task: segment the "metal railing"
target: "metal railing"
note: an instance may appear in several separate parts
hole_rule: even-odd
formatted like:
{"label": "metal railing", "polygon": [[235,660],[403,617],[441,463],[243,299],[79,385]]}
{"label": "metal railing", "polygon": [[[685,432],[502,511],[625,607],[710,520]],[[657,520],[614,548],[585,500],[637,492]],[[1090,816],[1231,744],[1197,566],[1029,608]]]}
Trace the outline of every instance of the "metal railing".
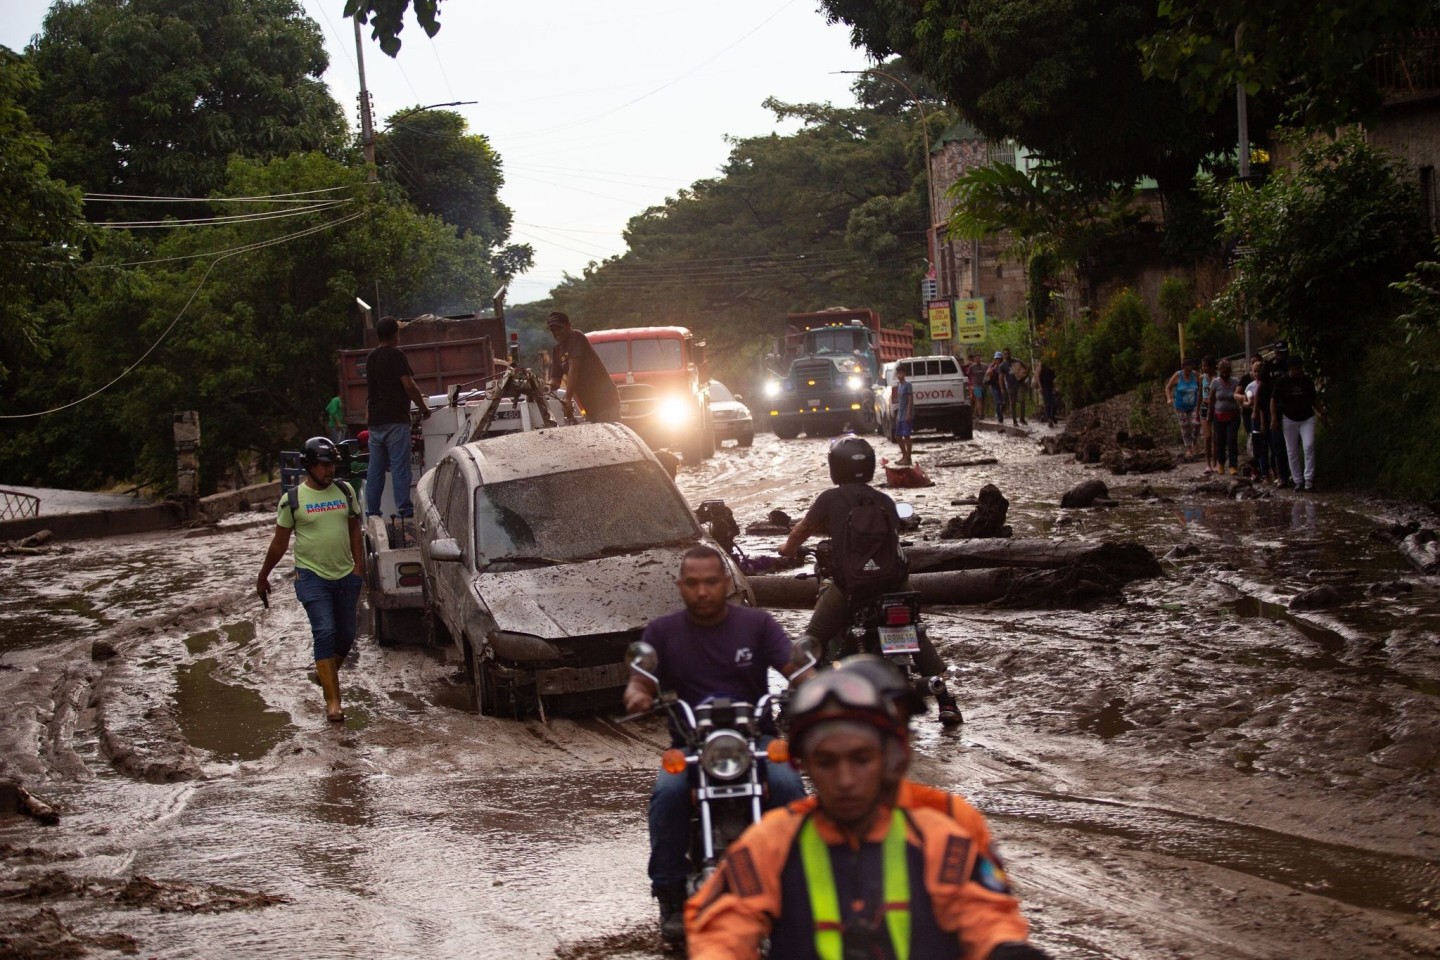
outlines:
{"label": "metal railing", "polygon": [[0,489],[0,520],[18,519],[39,516],[40,498],[34,495],[10,490]]}

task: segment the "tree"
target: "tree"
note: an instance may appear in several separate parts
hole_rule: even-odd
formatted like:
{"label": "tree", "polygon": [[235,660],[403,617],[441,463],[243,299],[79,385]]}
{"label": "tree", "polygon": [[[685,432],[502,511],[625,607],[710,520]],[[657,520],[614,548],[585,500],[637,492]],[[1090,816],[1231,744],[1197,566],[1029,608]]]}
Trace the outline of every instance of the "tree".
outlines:
{"label": "tree", "polygon": [[1338,124],[1375,115],[1380,105],[1385,74],[1373,68],[1377,56],[1388,52],[1400,58],[1398,75],[1403,83],[1406,41],[1419,29],[1440,23],[1440,3],[1427,0],[1275,0],[1262,4],[1239,0],[1162,0],[1158,6],[1161,18],[1154,33],[1143,41],[1146,75],[1174,82],[1190,102],[1214,113],[1233,99],[1236,84],[1285,108],[1293,124],[1330,128]]}
{"label": "tree", "polygon": [[33,70],[13,53],[0,47],[0,392],[6,389],[13,367],[42,360],[48,355],[42,312],[45,302],[67,291],[86,236],[78,191],[51,177],[48,168],[49,142],[35,130],[19,100],[40,83]]}
{"label": "tree", "polygon": [[[307,150],[339,152],[347,132],[343,116],[321,79],[328,62],[318,27],[290,0],[77,0],[53,5],[38,38],[25,54],[43,81],[27,105],[35,124],[53,138],[52,173],[91,192],[145,196],[204,197],[224,186],[228,158],[236,154],[264,159]],[[153,219],[154,208],[124,205],[104,210],[111,220]]]}
{"label": "tree", "polygon": [[499,199],[499,189],[504,183],[501,160],[486,137],[466,134],[467,123],[461,114],[442,110],[425,111],[419,107],[394,114],[376,142],[377,161],[382,173],[399,186],[406,198],[423,214],[432,214],[457,228],[461,236],[473,235],[492,252],[491,266],[506,279],[533,265],[533,249],[528,244],[506,246],[513,220],[512,211]]}
{"label": "tree", "polygon": [[[378,41],[383,52],[392,57],[397,56],[402,44],[399,35],[403,29],[405,12],[411,7],[411,0],[347,0],[344,10],[345,17],[358,17],[361,23],[369,23],[372,28],[372,37]],[[412,0],[417,22],[429,37],[433,37],[440,31],[439,6],[442,0]]]}
{"label": "tree", "polygon": [[1233,143],[1233,122],[1190,107],[1174,85],[1142,76],[1139,42],[1159,28],[1155,5],[1137,0],[936,0],[922,4],[906,0],[821,0],[830,21],[850,24],[853,42],[878,58],[899,54],[959,108],[963,115],[993,141],[1018,140],[1082,187],[1102,191],[1152,176],[1166,192],[1185,191],[1203,162]]}

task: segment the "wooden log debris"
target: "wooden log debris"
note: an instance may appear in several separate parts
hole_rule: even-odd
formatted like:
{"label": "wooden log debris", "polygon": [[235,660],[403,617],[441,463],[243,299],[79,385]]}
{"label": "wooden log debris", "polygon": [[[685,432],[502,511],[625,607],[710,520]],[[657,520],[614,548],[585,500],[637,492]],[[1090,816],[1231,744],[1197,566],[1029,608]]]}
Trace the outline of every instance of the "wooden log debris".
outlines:
{"label": "wooden log debris", "polygon": [[[1086,609],[1098,604],[1119,600],[1121,581],[1109,571],[1093,564],[1075,564],[1059,569],[1026,570],[1009,567],[929,573],[911,573],[909,587],[920,594],[921,603],[927,605],[994,605],[1020,609]],[[761,607],[803,609],[813,606],[818,592],[818,581],[813,578],[801,580],[791,576],[769,576],[749,577],[757,602]]]}
{"label": "wooden log debris", "polygon": [[1084,564],[1100,567],[1124,581],[1160,576],[1161,566],[1151,551],[1137,543],[1074,541],[1056,541],[1040,538],[1009,538],[1005,539],[982,539],[922,544],[906,548],[911,573],[980,569],[990,567],[1012,567],[1036,569],[1057,569]]}
{"label": "wooden log debris", "polygon": [[1440,574],[1440,538],[1435,531],[1427,528],[1409,534],[1399,541],[1399,550],[1412,565],[1425,574]]}

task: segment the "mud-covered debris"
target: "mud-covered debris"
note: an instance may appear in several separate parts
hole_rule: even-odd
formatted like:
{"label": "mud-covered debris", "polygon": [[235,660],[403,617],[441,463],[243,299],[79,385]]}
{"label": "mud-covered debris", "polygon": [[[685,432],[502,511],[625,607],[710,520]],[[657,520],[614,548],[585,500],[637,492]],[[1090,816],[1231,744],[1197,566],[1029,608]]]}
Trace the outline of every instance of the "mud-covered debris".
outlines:
{"label": "mud-covered debris", "polygon": [[1399,547],[1401,552],[1410,563],[1423,573],[1428,574],[1440,573],[1440,536],[1432,529],[1424,528],[1410,534],[1400,541]]}
{"label": "mud-covered debris", "polygon": [[1317,610],[1342,605],[1349,600],[1348,592],[1333,585],[1327,584],[1310,588],[1295,595],[1288,604],[1289,610]]}
{"label": "mud-covered debris", "polygon": [[1077,438],[1069,433],[1065,433],[1057,436],[1053,435],[1043,437],[1040,441],[1040,450],[1043,455],[1056,455],[1064,453],[1076,453]]}
{"label": "mud-covered debris", "polygon": [[113,900],[118,903],[149,908],[165,912],[215,913],[255,909],[291,902],[290,898],[280,895],[230,888],[209,884],[195,884],[171,881],[158,881],[143,875],[135,875],[113,894]]}
{"label": "mud-covered debris", "polygon": [[986,465],[993,465],[999,462],[997,458],[993,457],[982,457],[978,458],[961,460],[959,459],[940,461],[934,465],[939,468],[966,467]]}
{"label": "mud-covered debris", "polygon": [[1097,500],[1102,498],[1109,499],[1109,489],[1103,481],[1096,479],[1090,479],[1081,482],[1063,495],[1060,506],[1066,509],[1088,508],[1094,506]]}
{"label": "mud-covered debris", "polygon": [[97,639],[92,642],[91,646],[90,655],[92,660],[97,662],[109,660],[118,655],[118,651],[112,643],[104,639]]}
{"label": "mud-covered debris", "polygon": [[59,814],[54,806],[33,794],[19,781],[12,779],[0,779],[0,814],[21,814],[29,816],[46,825],[54,825],[59,823]]}
{"label": "mud-covered debris", "polygon": [[49,529],[43,529],[21,539],[0,542],[0,555],[39,555],[51,552],[53,535]]}
{"label": "mud-covered debris", "polygon": [[1253,485],[1249,480],[1237,477],[1217,477],[1197,484],[1191,488],[1191,493],[1206,494],[1214,494],[1233,499],[1243,489],[1253,489]]}
{"label": "mud-covered debris", "polygon": [[1165,554],[1165,558],[1172,560],[1180,559],[1198,555],[1201,551],[1200,547],[1195,543],[1180,543],[1173,547]]}
{"label": "mud-covered debris", "polygon": [[654,927],[637,925],[615,933],[596,936],[557,947],[552,960],[614,960],[631,957],[653,957],[658,951],[658,937]]}
{"label": "mud-covered debris", "polygon": [[778,509],[774,509],[769,512],[767,519],[770,523],[784,527],[788,529],[793,526],[795,521],[785,512]]}
{"label": "mud-covered debris", "polygon": [[52,908],[43,908],[30,916],[0,922],[0,960],[24,958],[28,960],[56,960],[86,956],[92,948],[117,952],[128,955],[138,953],[138,942],[128,935],[114,932],[95,936],[79,935],[72,931]]}
{"label": "mud-covered debris", "polygon": [[975,509],[965,517],[951,517],[939,533],[940,540],[1011,537],[1014,531],[1006,522],[1009,502],[995,485],[986,483],[980,490]]}
{"label": "mud-covered debris", "polygon": [[1174,456],[1168,450],[1125,447],[1116,446],[1106,450],[1100,458],[1099,462],[1116,475],[1153,473],[1173,470],[1176,464]]}
{"label": "mud-covered debris", "polygon": [[1373,597],[1393,597],[1411,593],[1414,588],[1413,584],[1400,580],[1393,580],[1384,582],[1372,584],[1366,589],[1367,595]]}
{"label": "mud-covered debris", "polygon": [[1122,600],[1121,583],[1105,569],[1091,564],[1078,564],[1067,568],[1055,570],[1015,570],[1004,596],[990,602],[990,606],[1012,609],[1091,609],[1096,606]]}

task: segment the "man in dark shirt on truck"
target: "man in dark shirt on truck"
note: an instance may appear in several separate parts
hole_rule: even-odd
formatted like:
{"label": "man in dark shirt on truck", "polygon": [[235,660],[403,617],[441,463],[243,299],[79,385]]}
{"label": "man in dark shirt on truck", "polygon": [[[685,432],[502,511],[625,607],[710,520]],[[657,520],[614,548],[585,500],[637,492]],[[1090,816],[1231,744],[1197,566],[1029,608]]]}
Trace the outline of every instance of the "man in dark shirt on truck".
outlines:
{"label": "man in dark shirt on truck", "polygon": [[574,403],[578,400],[589,422],[621,422],[621,409],[618,391],[609,373],[584,334],[572,327],[570,319],[565,313],[557,311],[548,315],[547,326],[556,343],[551,370],[550,383],[552,390],[564,385],[566,392],[566,403],[573,415]]}
{"label": "man in dark shirt on truck", "polygon": [[369,458],[365,490],[366,516],[381,516],[387,469],[394,482],[394,500],[398,517],[407,518],[414,516],[410,493],[412,433],[410,404],[413,399],[424,418],[431,413],[425,398],[415,383],[409,362],[398,346],[398,321],[392,316],[385,316],[375,325],[379,345],[368,354],[366,361],[368,443]]}

